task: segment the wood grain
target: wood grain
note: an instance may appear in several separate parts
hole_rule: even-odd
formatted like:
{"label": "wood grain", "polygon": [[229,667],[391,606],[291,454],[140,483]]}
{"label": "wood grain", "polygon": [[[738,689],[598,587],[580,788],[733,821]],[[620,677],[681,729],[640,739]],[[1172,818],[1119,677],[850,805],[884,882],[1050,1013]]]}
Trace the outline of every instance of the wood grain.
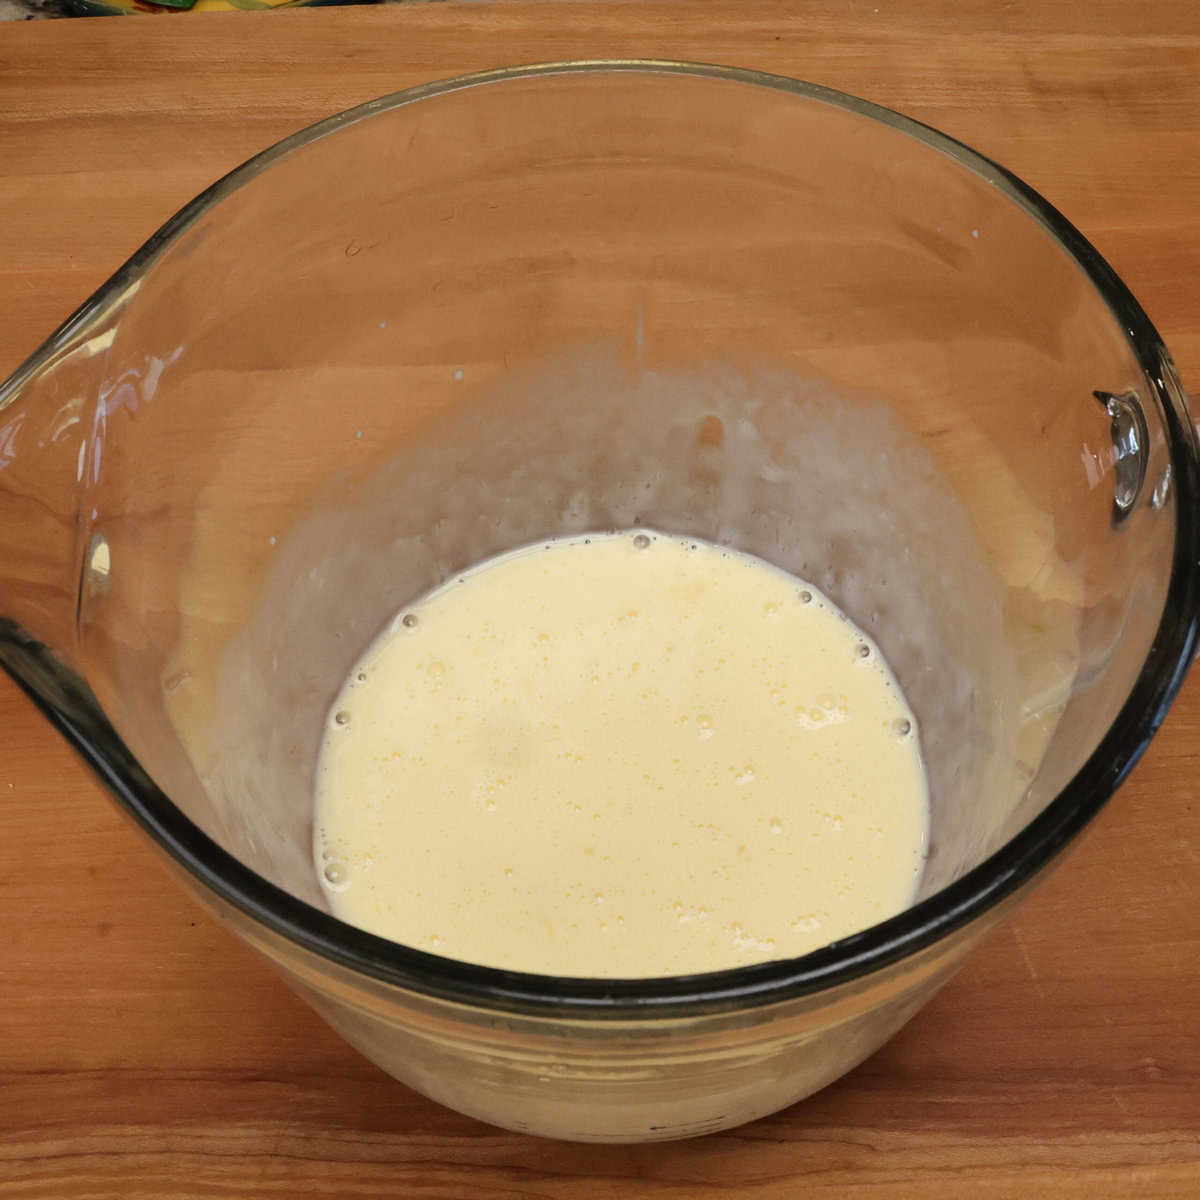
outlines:
{"label": "wood grain", "polygon": [[[1071,859],[913,1024],[862,1068],[805,1104],[749,1127],[692,1143],[630,1148],[559,1146],[493,1130],[439,1108],[392,1082],[342,1044],[264,965],[192,906],[31,706],[6,679],[0,683],[0,990],[0,1199],[244,1197],[717,1198],[798,1196],[1163,1197],[1200,1195],[1200,786],[1200,684],[1189,684],[1144,762]],[[740,63],[814,79],[906,111],[990,153],[1037,186],[1084,230],[1131,285],[1173,349],[1185,380],[1200,381],[1200,7],[1097,0],[1090,4],[835,0],[801,4],[717,1],[707,4],[453,4],[128,21],[40,22],[0,30],[0,375],[8,372],[178,205],[251,153],[324,114],[399,87],[464,70],[539,59],[636,54]]]}

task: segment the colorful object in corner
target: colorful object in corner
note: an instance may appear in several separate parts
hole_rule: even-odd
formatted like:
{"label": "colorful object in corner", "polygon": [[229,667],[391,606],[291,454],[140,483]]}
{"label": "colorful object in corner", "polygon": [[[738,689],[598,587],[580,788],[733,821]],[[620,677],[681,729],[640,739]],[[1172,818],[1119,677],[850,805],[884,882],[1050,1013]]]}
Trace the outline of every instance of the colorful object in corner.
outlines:
{"label": "colorful object in corner", "polygon": [[77,15],[157,15],[165,13],[183,11],[213,11],[258,10],[302,6],[319,6],[343,3],[372,3],[376,0],[68,0],[68,7]]}

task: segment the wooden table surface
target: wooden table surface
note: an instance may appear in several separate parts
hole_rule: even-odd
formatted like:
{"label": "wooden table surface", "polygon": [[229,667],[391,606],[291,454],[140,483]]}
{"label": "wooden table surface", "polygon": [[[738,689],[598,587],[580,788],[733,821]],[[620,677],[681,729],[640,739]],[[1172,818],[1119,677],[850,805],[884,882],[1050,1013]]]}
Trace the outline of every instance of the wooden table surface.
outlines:
{"label": "wooden table surface", "polygon": [[[629,1148],[563,1146],[497,1131],[437,1107],[387,1078],[339,1041],[259,960],[193,906],[33,708],[3,678],[0,708],[0,1198],[281,1197],[533,1198],[878,1196],[1086,1198],[1200,1196],[1200,680],[1189,683],[1146,759],[1068,862],[901,1035],[864,1066],[816,1097],[769,1120],[696,1142]],[[943,0],[824,0],[803,4],[713,0],[704,4],[442,4],[167,19],[54,22],[0,27],[0,370],[3,377],[172,210],[248,155],[324,114],[410,84],[473,69],[534,60],[620,55],[718,60],[792,74],[857,93],[938,126],[1006,163],[1060,206],[1101,249],[1147,307],[1192,386],[1200,390],[1200,5],[1119,0]]]}

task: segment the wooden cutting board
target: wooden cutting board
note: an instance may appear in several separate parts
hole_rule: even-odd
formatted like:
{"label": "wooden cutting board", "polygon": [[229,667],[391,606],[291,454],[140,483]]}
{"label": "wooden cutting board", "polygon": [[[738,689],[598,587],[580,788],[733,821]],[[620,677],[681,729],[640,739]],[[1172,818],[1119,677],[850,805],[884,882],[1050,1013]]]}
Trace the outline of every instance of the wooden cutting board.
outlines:
{"label": "wooden cutting board", "polygon": [[[827,1196],[1135,1198],[1200,1195],[1200,681],[1188,685],[1146,759],[1070,860],[903,1033],[856,1072],[807,1102],[757,1124],[695,1142],[628,1148],[562,1146],[497,1131],[439,1108],[388,1079],[340,1042],[260,961],[190,904],[88,774],[7,680],[0,683],[0,1200],[262,1197],[719,1200]],[[820,0],[799,4],[712,0],[702,3],[451,4],[0,25],[0,376],[5,375],[170,212],[238,161],[320,116],[399,87],[471,69],[537,60],[628,55],[720,61],[784,72],[854,92],[938,126],[1004,162],[1050,197],[1098,245],[1149,310],[1194,388],[1200,377],[1200,6],[1072,0]]]}

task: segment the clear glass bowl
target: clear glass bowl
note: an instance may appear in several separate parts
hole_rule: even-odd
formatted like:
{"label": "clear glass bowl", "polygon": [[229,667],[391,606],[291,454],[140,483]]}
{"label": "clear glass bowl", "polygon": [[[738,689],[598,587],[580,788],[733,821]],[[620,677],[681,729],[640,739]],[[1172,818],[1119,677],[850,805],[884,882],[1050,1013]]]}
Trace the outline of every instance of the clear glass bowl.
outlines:
{"label": "clear glass bowl", "polygon": [[[327,120],[253,159],[184,208],[0,388],[0,660],[96,771],[193,892],[272,962],[347,1039],[394,1075],[440,1101],[499,1125],[565,1138],[634,1141],[691,1136],[757,1118],[811,1093],[861,1061],[910,1018],[1112,794],[1162,719],[1194,652],[1197,573],[1196,438],[1169,356],[1138,305],[1085,239],[1028,187],[962,145],[897,115],[821,88],[745,71],[665,63],[556,64],[483,74],[399,93]],[[735,545],[812,579],[880,643],[919,719],[931,783],[933,838],[920,897],[905,914],[799,959],[709,974],[649,980],[564,979],[487,969],[419,952],[348,927],[325,911],[310,861],[312,772],[323,717],[346,671],[383,623],[406,602],[478,559],[549,535],[640,524]]]}

